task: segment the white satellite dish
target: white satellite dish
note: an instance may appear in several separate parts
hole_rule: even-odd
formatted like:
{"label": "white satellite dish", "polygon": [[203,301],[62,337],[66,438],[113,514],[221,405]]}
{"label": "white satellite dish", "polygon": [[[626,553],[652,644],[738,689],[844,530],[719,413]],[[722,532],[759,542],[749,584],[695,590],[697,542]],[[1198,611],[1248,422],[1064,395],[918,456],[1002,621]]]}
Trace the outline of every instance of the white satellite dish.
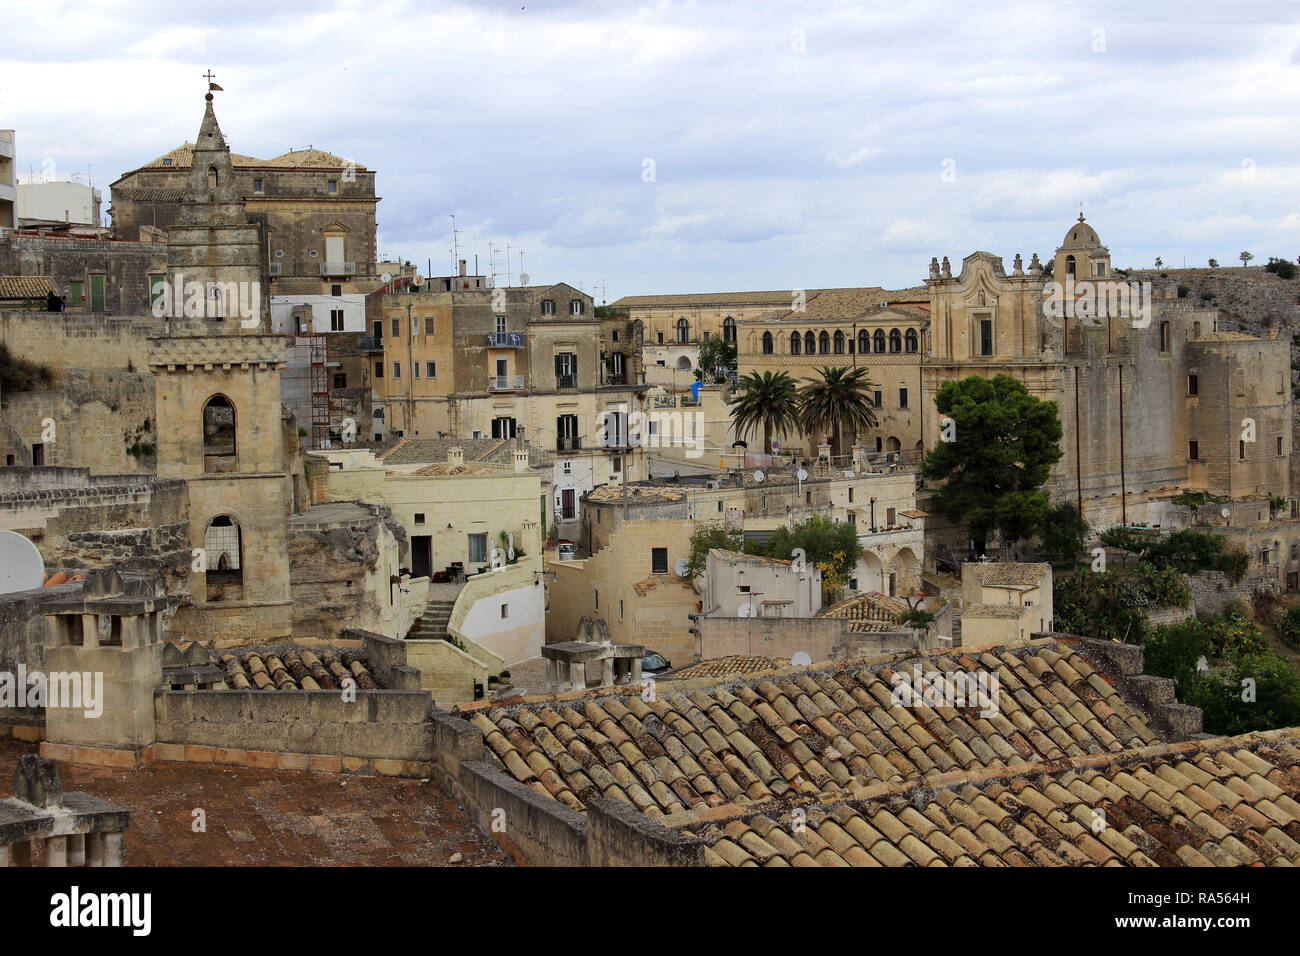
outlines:
{"label": "white satellite dish", "polygon": [[747,618],[756,617],[756,610],[753,604],[749,602],[746,602],[738,607],[737,616],[743,618]]}
{"label": "white satellite dish", "polygon": [[45,580],[45,570],[42,556],[34,544],[24,536],[16,532],[4,530],[0,532],[0,593],[10,593],[40,588]]}
{"label": "white satellite dish", "polygon": [[1220,512],[1222,517],[1226,519],[1231,517],[1231,510],[1225,506]]}
{"label": "white satellite dish", "polygon": [[808,474],[806,470],[801,468],[797,473],[797,477],[800,482],[808,478]]}
{"label": "white satellite dish", "polygon": [[391,274],[387,272],[382,274],[380,278],[382,282],[386,283],[390,282],[392,278]]}
{"label": "white satellite dish", "polygon": [[760,483],[765,480],[765,473],[761,470],[755,470],[753,477],[754,481]]}
{"label": "white satellite dish", "polygon": [[530,278],[529,274],[525,273],[520,273],[519,278],[520,284],[523,286],[528,286]]}
{"label": "white satellite dish", "polygon": [[687,559],[682,558],[675,561],[675,571],[678,577],[683,577],[687,576],[689,563]]}
{"label": "white satellite dish", "polygon": [[801,651],[792,656],[791,663],[795,666],[810,666],[812,662],[811,656],[807,652]]}

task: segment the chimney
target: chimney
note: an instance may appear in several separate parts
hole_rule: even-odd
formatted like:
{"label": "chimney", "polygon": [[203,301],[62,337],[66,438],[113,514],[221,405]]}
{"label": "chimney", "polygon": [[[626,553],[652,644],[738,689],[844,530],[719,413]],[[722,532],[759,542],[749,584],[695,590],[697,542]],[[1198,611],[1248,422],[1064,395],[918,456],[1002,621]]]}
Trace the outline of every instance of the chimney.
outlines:
{"label": "chimney", "polygon": [[529,456],[527,450],[516,449],[513,453],[513,461],[515,473],[526,472],[529,467]]}
{"label": "chimney", "polygon": [[865,464],[866,447],[864,445],[855,443],[852,447],[852,466],[854,471],[860,474]]}
{"label": "chimney", "polygon": [[459,259],[459,276],[464,277],[467,275],[467,260],[463,259]]}
{"label": "chimney", "polygon": [[447,462],[449,466],[460,466],[464,464],[464,457],[463,448],[459,447],[451,447],[448,452],[448,460]]}

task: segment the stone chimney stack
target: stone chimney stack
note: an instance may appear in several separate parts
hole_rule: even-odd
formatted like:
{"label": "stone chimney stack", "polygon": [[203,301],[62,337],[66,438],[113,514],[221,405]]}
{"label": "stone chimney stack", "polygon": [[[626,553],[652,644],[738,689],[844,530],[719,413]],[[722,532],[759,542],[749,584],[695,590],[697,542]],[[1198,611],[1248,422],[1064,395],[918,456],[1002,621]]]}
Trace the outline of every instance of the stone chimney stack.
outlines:
{"label": "stone chimney stack", "polygon": [[513,453],[513,459],[514,469],[516,473],[526,472],[529,468],[529,456],[527,450],[521,449],[516,449]]}
{"label": "stone chimney stack", "polygon": [[462,466],[464,463],[464,452],[462,447],[451,447],[448,452],[448,460],[447,462],[449,466]]}

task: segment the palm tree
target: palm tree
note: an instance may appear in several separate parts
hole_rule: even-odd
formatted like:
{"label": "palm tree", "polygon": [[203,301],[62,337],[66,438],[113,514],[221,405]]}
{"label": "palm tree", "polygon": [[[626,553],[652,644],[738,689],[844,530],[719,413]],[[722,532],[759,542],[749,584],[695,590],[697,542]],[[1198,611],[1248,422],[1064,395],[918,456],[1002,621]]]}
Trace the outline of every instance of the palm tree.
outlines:
{"label": "palm tree", "polygon": [[737,435],[741,439],[761,427],[763,434],[763,454],[770,453],[772,431],[793,432],[798,428],[798,391],[794,380],[785,372],[749,373],[738,381],[739,396],[732,405],[730,413]]}
{"label": "palm tree", "polygon": [[867,379],[868,370],[864,367],[836,367],[820,369],[821,379],[812,381],[799,388],[799,418],[805,433],[830,431],[833,454],[841,455],[841,432],[847,432],[851,438],[857,431],[875,427],[878,422],[871,393],[877,387]]}

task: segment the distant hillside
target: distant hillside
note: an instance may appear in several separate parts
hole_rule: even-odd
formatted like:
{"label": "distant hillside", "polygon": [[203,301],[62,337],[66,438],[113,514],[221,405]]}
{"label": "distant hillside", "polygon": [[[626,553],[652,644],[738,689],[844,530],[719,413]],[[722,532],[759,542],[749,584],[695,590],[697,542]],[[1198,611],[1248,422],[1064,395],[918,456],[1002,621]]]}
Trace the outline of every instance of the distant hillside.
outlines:
{"label": "distant hillside", "polygon": [[1222,326],[1228,330],[1265,336],[1275,325],[1291,331],[1300,339],[1300,277],[1286,281],[1266,271],[1262,266],[1238,267],[1222,266],[1216,269],[1203,268],[1187,269],[1135,269],[1128,272],[1128,277],[1152,282],[1159,289],[1182,286],[1187,289],[1187,297],[1222,310],[1227,321]]}

